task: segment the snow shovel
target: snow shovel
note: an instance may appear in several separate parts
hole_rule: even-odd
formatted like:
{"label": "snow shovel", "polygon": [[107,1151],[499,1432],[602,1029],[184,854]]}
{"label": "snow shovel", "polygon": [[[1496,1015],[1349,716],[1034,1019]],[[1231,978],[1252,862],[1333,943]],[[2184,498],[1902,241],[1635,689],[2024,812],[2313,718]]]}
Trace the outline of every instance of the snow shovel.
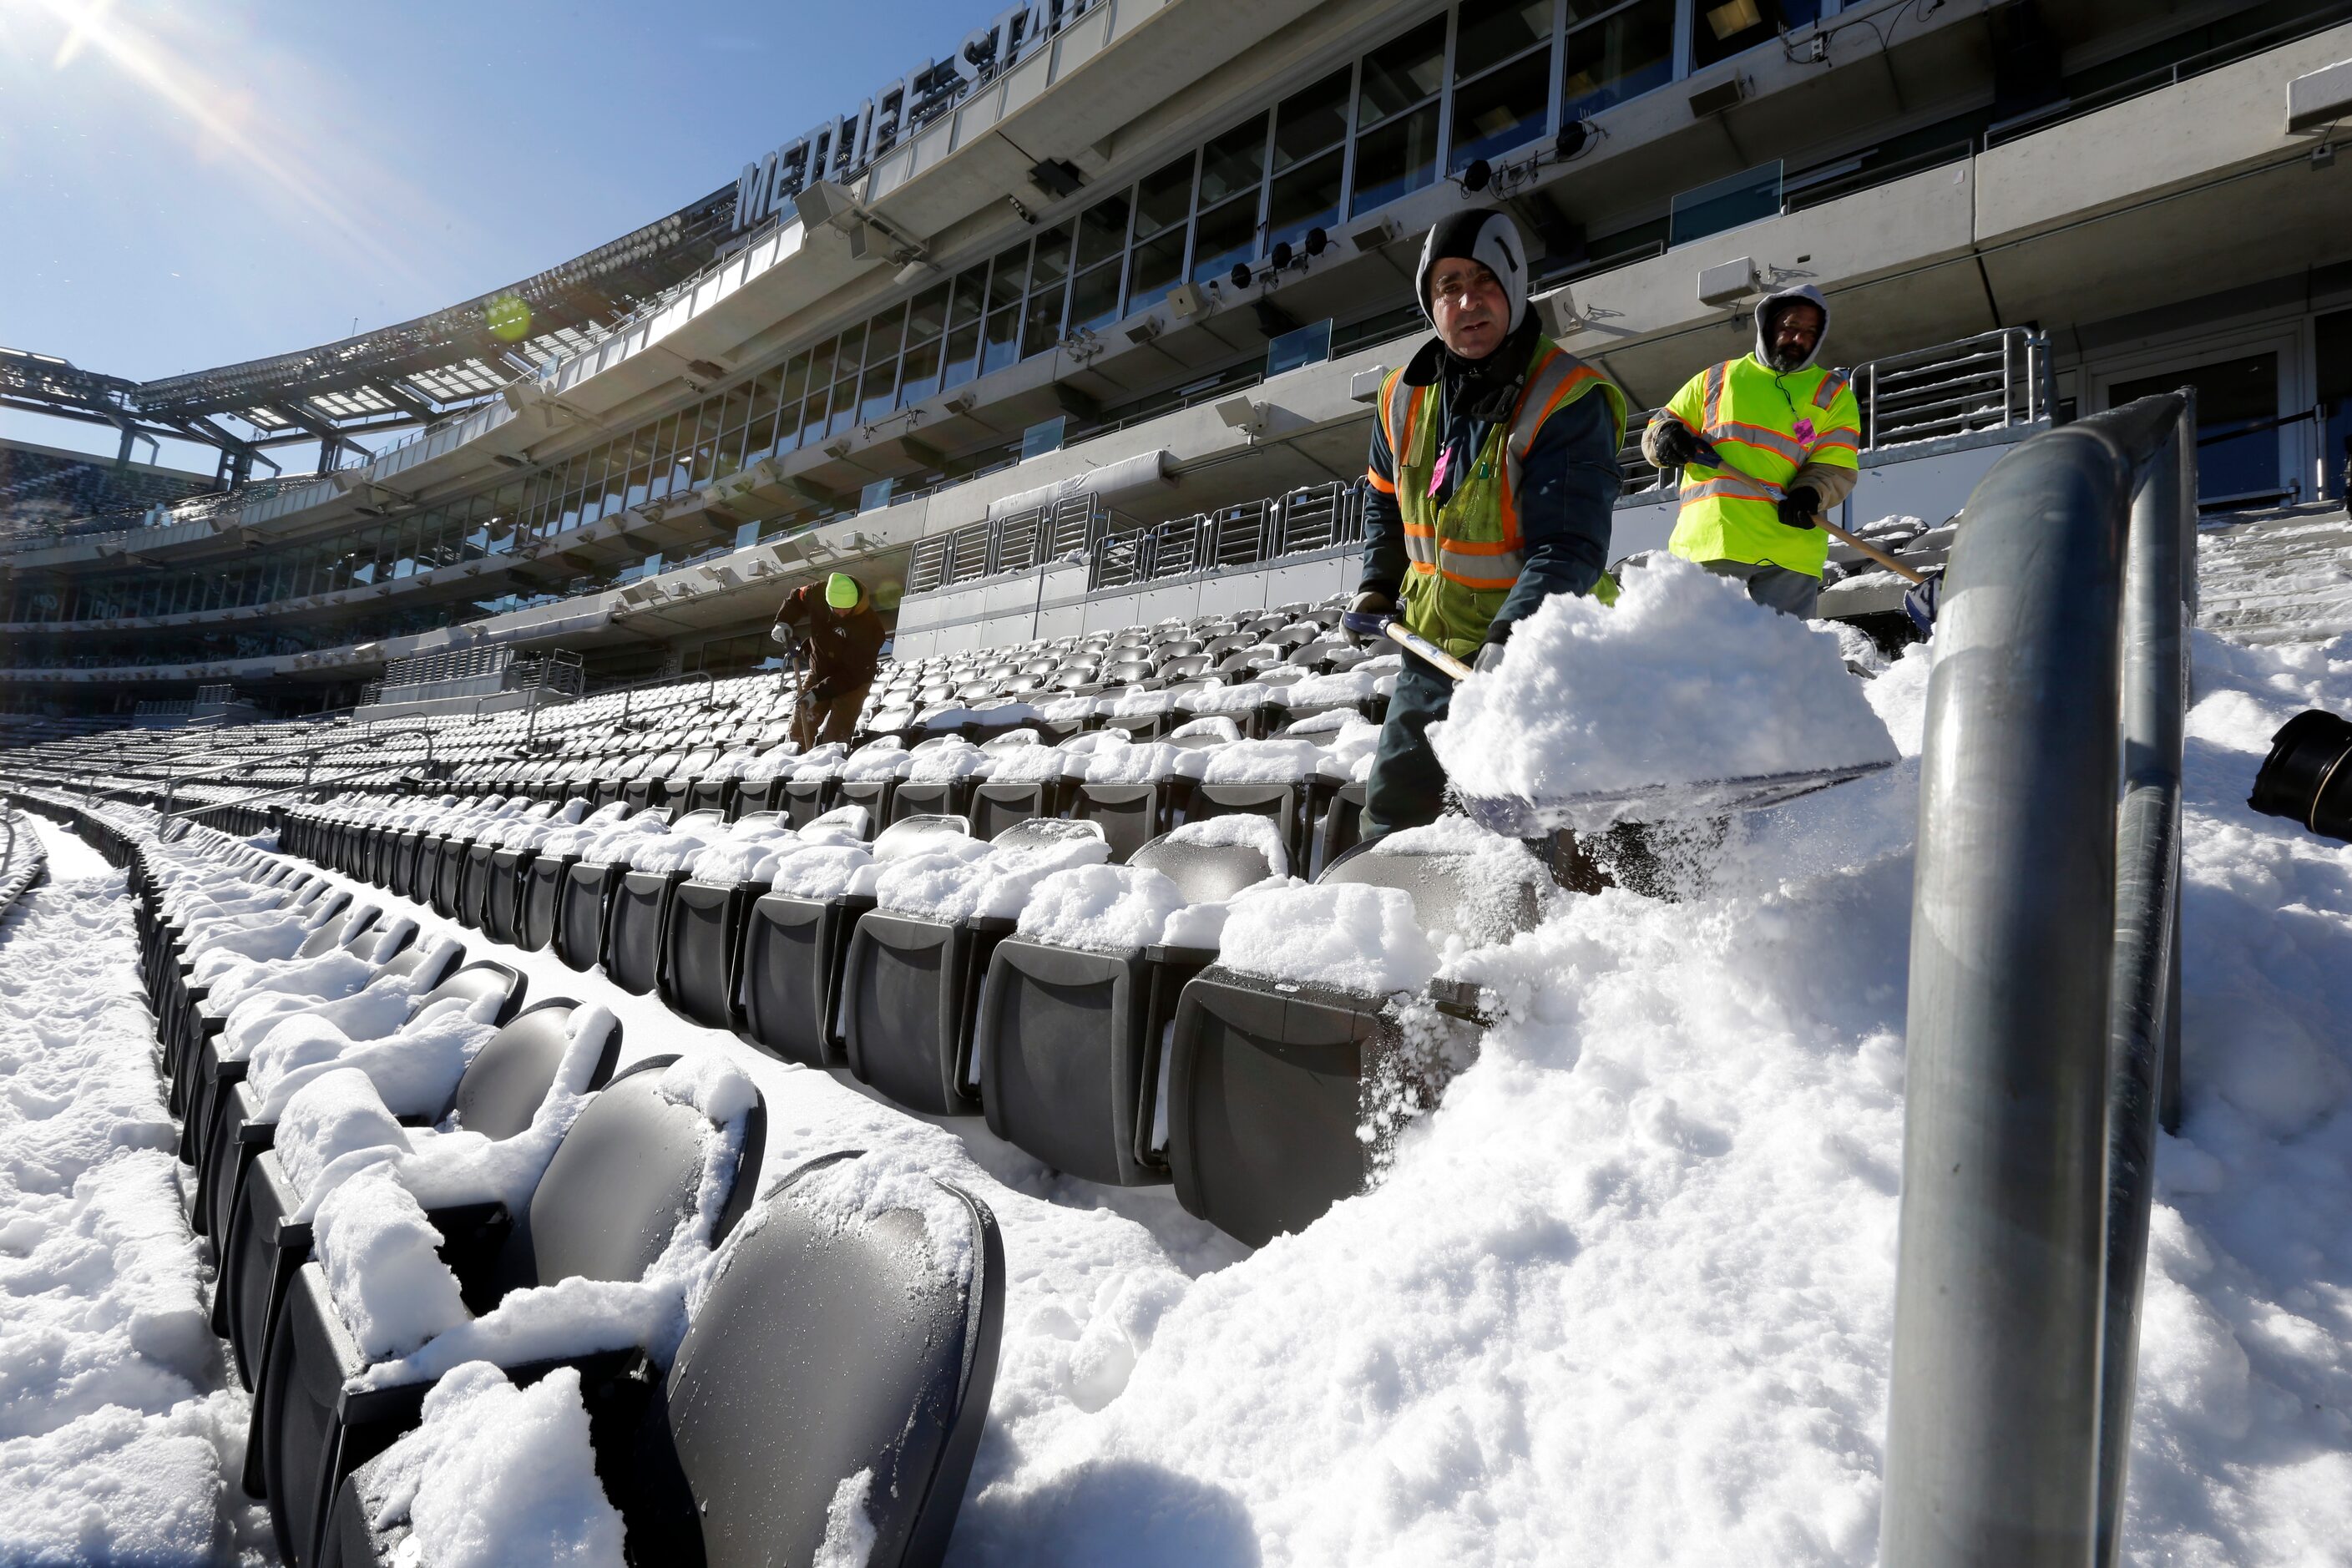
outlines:
{"label": "snow shovel", "polygon": [[[1482,795],[1459,780],[1454,785],[1471,818],[1492,832],[1521,839],[1544,837],[1564,827],[1592,833],[1621,820],[1654,823],[1717,816],[1770,806],[1885,769],[1891,763],[1878,763],[1727,778],[1659,784],[1616,791],[1578,793],[1539,800],[1512,795]],[[1384,616],[1379,633],[1458,682],[1473,673],[1470,667],[1405,627],[1398,618]]]}

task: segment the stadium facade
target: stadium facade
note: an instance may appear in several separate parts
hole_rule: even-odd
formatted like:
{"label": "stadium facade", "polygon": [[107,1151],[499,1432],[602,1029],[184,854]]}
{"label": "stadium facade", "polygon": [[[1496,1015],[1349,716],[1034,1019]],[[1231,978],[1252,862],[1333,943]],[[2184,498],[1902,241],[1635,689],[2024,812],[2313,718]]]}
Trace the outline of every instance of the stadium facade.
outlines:
{"label": "stadium facade", "polygon": [[[2032,429],[2189,382],[2200,389],[2204,502],[2217,511],[2340,500],[2352,420],[2352,163],[2334,144],[2352,113],[2352,4],[2167,4],[2140,0],[1463,0],[1446,5],[1292,0],[1035,0],[925,47],[943,52],[746,159],[737,184],[533,280],[349,342],[142,385],[18,353],[0,366],[8,404],[116,426],[210,441],[223,454],[215,489],[75,518],[12,508],[0,548],[0,710],[110,714],[221,688],[288,714],[492,689],[507,661],[577,655],[591,682],[759,668],[780,595],[827,569],[857,570],[897,603],[901,653],[927,653],[1332,593],[1350,584],[1371,386],[1425,331],[1407,296],[1420,233],[1466,203],[1503,203],[1531,237],[1546,322],[1647,408],[1749,338],[1748,306],[1766,286],[1811,281],[1834,303],[1831,358],[1863,369],[1867,474],[1848,515],[1948,518],[1989,464]],[[1663,543],[1672,505],[1632,461],[1614,553]],[[320,474],[256,482],[254,463],[310,441]],[[1860,584],[1824,606],[1859,617],[1889,609]]]}

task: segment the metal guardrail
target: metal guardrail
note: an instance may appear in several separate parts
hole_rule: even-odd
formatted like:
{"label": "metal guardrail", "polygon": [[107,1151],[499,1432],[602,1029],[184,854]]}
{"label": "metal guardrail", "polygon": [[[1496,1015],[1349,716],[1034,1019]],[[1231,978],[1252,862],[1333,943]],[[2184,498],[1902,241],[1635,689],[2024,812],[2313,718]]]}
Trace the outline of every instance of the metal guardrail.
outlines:
{"label": "metal guardrail", "polygon": [[2179,833],[2187,623],[2193,618],[2196,470],[2194,393],[2157,395],[2029,439],[1977,485],[1954,552],[1927,718],[1910,961],[1905,1163],[1880,1560],[1905,1568],[2112,1566],[2117,1557],[2158,1125],[2178,1125]]}

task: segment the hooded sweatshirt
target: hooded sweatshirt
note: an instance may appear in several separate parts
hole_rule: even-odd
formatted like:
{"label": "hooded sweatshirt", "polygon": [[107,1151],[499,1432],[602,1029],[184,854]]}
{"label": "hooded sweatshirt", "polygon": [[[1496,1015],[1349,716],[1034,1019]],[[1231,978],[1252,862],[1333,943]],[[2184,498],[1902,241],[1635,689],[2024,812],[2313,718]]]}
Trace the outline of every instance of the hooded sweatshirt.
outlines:
{"label": "hooded sweatshirt", "polygon": [[[1811,284],[1772,290],[1758,301],[1753,310],[1754,343],[1748,358],[1777,377],[1797,374],[1815,365],[1828,342],[1832,311],[1827,299]],[[1783,307],[1799,300],[1812,304],[1822,311],[1823,323],[1813,350],[1801,363],[1782,366],[1772,363],[1768,335],[1771,320]],[[1858,483],[1859,470],[1840,465],[1809,462],[1800,467],[1789,482],[1787,489],[1811,488],[1818,494],[1820,510],[1826,511],[1843,502]],[[1645,459],[1664,468],[1654,443],[1661,420],[1667,417],[1662,410],[1644,430],[1641,447]]]}

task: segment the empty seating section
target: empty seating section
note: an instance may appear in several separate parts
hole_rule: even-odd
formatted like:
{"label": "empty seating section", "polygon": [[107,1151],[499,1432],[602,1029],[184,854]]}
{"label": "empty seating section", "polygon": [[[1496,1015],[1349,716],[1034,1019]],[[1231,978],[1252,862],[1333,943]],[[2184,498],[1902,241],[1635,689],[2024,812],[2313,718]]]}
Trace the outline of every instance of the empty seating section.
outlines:
{"label": "empty seating section", "polygon": [[[11,758],[36,784],[89,793],[89,779],[173,814],[131,852],[144,962],[193,1183],[192,1220],[220,1264],[214,1317],[257,1401],[246,1482],[268,1499],[289,1562],[390,1560],[403,1531],[368,1492],[381,1453],[415,1425],[438,1363],[400,1363],[344,1305],[330,1211],[370,1160],[321,1162],[358,1125],[393,1173],[453,1138],[555,1140],[527,1188],[417,1206],[469,1321],[560,1279],[656,1280],[728,1112],[690,1093],[695,1055],[625,1063],[611,1013],[563,998],[532,999],[499,949],[541,950],[779,1060],[846,1074],[913,1113],[971,1118],[1055,1171],[1107,1185],[1171,1184],[1183,1206],[1252,1246],[1303,1226],[1375,1176],[1397,1124],[1431,1104],[1482,1031],[1475,987],[1424,979],[1377,994],[1260,967],[1221,943],[1226,918],[1334,889],[1398,901],[1433,941],[1507,941],[1563,896],[1537,856],[1465,824],[1359,845],[1363,785],[1399,660],[1337,636],[1338,606],[1297,605],[886,665],[853,742],[800,752],[787,736],[792,694],[772,676],[612,694],[530,717],[53,738]],[[761,1148],[756,1092],[702,1245],[743,1250],[678,1347],[576,1355],[597,1436],[657,1458],[613,1486],[633,1544],[758,1530],[798,1544],[825,1506],[801,1480],[871,1451],[927,1476],[874,1517],[931,1561],[943,1547],[990,1390],[1002,1268],[992,1220],[969,1198],[971,1279],[908,1281],[889,1231],[941,1222],[936,1206],[888,1215],[868,1254],[797,1202],[829,1186],[823,1163],[781,1184],[747,1223]],[[920,1444],[886,1437],[910,1409],[928,1413]],[[794,1452],[782,1482],[742,1457]],[[793,1444],[751,1436],[789,1407]],[[771,1337],[805,1331],[792,1352],[761,1361]]]}
{"label": "empty seating section", "polygon": [[[562,997],[530,998],[517,967],[467,952],[449,927],[511,918],[537,846],[566,832],[581,841],[558,859],[619,872],[609,942],[587,961],[658,984],[688,859],[724,852],[743,895],[785,837],[778,818],[608,808],[524,795],[346,795],[353,809],[286,813],[287,847],[378,885],[398,879],[443,919],[401,914],[287,856],[184,822],[167,840],[142,819],[107,841],[130,870],[141,963],[188,1162],[190,1219],[218,1263],[212,1316],[254,1401],[242,1484],[268,1502],[279,1558],[291,1564],[394,1561],[410,1520],[367,1488],[425,1415],[425,1395],[457,1366],[530,1383],[558,1367],[574,1368],[597,1444],[622,1444],[599,1468],[635,1563],[729,1559],[751,1542],[808,1558],[823,1544],[840,1476],[868,1470],[878,1481],[866,1512],[885,1561],[936,1564],[946,1552],[992,1394],[1003,1305],[1004,1257],[992,1215],[977,1198],[923,1176],[945,1202],[880,1199],[859,1163],[905,1157],[845,1152],[761,1178],[768,1145],[761,1095],[721,1051],[623,1058],[622,1027],[607,1008]],[[697,989],[732,967],[724,929],[715,958],[685,938],[679,983]],[[828,837],[867,862],[864,814],[845,810],[800,849]],[[585,1299],[564,1282],[604,1281],[635,1294]],[[446,1300],[423,1326],[402,1317],[439,1289]]]}

